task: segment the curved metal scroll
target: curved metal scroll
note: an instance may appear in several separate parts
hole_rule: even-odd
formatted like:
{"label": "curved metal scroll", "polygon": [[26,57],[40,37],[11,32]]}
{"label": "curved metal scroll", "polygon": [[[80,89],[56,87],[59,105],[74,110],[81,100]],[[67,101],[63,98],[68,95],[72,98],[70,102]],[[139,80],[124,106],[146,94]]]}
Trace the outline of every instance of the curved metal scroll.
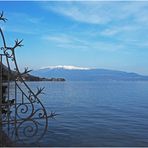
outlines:
{"label": "curved metal scroll", "polygon": [[[0,49],[3,53],[1,56],[5,57],[8,70],[8,81],[7,79],[8,94],[5,101],[4,100],[2,104],[2,108],[7,108],[8,112],[3,115],[2,113],[2,124],[4,128],[3,129],[8,135],[11,139],[12,140],[18,143],[34,143],[38,141],[42,138],[46,131],[48,126],[48,118],[53,116],[55,115],[51,113],[48,117],[46,110],[44,106],[38,97],[38,95],[42,93],[43,88],[38,88],[36,93],[34,93],[25,81],[23,77],[23,75],[25,75],[29,72],[27,68],[22,74],[19,70],[16,59],[15,53],[15,49],[22,46],[22,40],[20,41],[16,40],[14,46],[12,47],[7,46],[7,44],[2,30],[0,27],[0,32],[2,39],[3,46]],[[14,82],[10,82],[12,74],[16,76]],[[0,20],[5,21],[7,20],[3,17],[3,13],[1,13],[0,18]],[[12,66],[14,67],[15,71],[12,71]],[[11,94],[10,93],[10,92],[15,92]]]}

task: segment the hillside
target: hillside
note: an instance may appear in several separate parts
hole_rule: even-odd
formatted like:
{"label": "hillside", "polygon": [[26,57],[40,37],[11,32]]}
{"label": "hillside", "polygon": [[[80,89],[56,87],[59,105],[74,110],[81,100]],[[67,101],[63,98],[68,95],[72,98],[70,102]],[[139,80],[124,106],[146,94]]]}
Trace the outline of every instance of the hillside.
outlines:
{"label": "hillside", "polygon": [[148,81],[148,76],[146,76],[140,75],[136,73],[132,73],[121,71],[114,70],[100,69],[93,69],[85,68],[70,66],[54,66],[46,68],[45,68],[33,71],[30,73],[36,76],[48,78],[55,77],[62,77],[66,79],[66,80],[73,81],[95,81],[108,80],[125,81]]}
{"label": "hillside", "polygon": [[[25,74],[24,76],[23,74],[23,79],[27,81],[65,81],[65,79],[63,78],[47,78],[36,76],[34,76],[30,74]],[[8,68],[4,65],[2,63],[2,77],[4,81],[8,79]],[[15,71],[11,71],[10,80],[15,80],[17,77],[17,75]],[[1,62],[0,64],[1,66]]]}

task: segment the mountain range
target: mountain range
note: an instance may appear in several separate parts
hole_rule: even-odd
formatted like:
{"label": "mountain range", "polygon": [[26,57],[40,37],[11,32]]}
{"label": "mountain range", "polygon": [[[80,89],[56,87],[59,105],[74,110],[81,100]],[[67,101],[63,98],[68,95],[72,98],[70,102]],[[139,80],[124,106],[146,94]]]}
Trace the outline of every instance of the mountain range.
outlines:
{"label": "mountain range", "polygon": [[60,77],[61,77],[67,80],[68,81],[98,81],[107,80],[124,81],[148,81],[148,76],[144,76],[136,73],[131,72],[127,72],[114,70],[91,68],[87,68],[72,66],[51,66],[47,67],[32,71],[31,73],[32,75],[41,77],[50,78],[55,77],[53,78]]}
{"label": "mountain range", "polygon": [[[11,74],[10,71],[7,69],[9,68],[0,62],[0,68],[2,68],[2,79],[3,81],[7,81],[8,79],[8,72],[9,74],[10,72],[9,79],[9,80],[13,81],[17,79],[18,81],[19,79],[16,71],[12,71],[11,69]],[[46,78],[30,75],[32,74],[26,74],[22,75],[22,78],[27,81],[65,81],[65,79],[61,78]]]}

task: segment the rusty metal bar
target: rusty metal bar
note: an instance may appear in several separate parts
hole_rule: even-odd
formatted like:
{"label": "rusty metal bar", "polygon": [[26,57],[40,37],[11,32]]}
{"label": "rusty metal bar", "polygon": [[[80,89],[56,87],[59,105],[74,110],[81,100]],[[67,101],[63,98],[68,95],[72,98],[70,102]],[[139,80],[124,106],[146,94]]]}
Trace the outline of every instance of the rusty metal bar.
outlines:
{"label": "rusty metal bar", "polygon": [[[6,61],[8,66],[7,77],[7,92],[8,90],[7,95],[7,100],[9,103],[10,97],[10,73],[11,75],[10,71],[11,72],[9,61],[7,57],[6,56]],[[9,119],[10,121],[10,116],[8,115],[8,118],[7,116],[8,120],[8,134],[9,136],[10,126],[9,121],[10,123]],[[10,106],[8,106],[8,113],[9,115],[10,111]]]}
{"label": "rusty metal bar", "polygon": [[0,145],[1,147],[2,145],[2,56],[0,53],[0,142],[1,140]]}
{"label": "rusty metal bar", "polygon": [[15,140],[16,142],[17,134],[17,111],[16,110],[17,106],[16,101],[17,103],[17,90],[16,81],[15,83],[15,120],[14,124],[15,130]]}

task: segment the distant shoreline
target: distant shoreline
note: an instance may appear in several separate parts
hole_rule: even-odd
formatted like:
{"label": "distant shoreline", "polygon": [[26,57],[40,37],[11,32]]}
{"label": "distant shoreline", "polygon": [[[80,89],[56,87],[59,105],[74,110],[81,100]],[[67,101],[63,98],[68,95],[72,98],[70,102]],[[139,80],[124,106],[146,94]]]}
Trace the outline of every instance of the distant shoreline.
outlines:
{"label": "distant shoreline", "polygon": [[42,78],[33,76],[28,74],[27,76],[23,76],[23,79],[26,81],[44,81],[57,82],[62,82],[67,81],[63,78]]}

